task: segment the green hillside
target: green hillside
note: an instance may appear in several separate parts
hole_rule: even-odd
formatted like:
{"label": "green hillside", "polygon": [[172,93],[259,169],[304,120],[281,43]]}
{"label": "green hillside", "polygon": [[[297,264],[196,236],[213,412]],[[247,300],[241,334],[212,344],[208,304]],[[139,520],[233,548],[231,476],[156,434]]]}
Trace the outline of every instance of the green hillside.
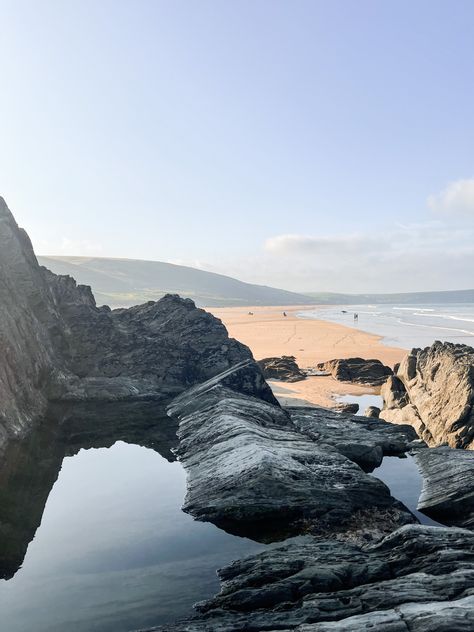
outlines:
{"label": "green hillside", "polygon": [[58,257],[38,256],[39,263],[57,274],[66,274],[72,276],[79,283],[91,286],[98,304],[107,304],[113,307],[128,306],[158,299],[166,293],[176,293],[192,299],[200,306],[235,306],[312,304],[313,300],[305,295],[269,287],[245,283],[230,277],[188,267],[161,262],[124,259],[76,257]]}

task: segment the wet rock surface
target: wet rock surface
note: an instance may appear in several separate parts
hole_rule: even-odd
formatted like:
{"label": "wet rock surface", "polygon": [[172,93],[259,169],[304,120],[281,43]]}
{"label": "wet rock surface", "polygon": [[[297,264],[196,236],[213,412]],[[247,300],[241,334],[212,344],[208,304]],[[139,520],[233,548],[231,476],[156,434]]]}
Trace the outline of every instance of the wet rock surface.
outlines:
{"label": "wet rock surface", "polygon": [[391,368],[382,364],[379,360],[375,359],[351,358],[346,358],[342,359],[335,359],[318,364],[316,368],[320,371],[329,373],[337,380],[341,381],[374,386],[378,386],[384,383],[387,379],[393,373]]}
{"label": "wet rock surface", "polygon": [[411,423],[416,429],[420,437],[430,445],[434,446],[445,443],[454,448],[474,449],[474,349],[466,345],[436,342],[432,346],[424,349],[413,349],[401,362],[395,379],[388,382],[382,389],[384,408],[381,414],[383,418],[394,423]]}
{"label": "wet rock surface", "polygon": [[294,382],[306,379],[306,374],[298,366],[294,356],[283,356],[279,357],[271,357],[258,360],[258,363],[262,370],[263,374],[266,379],[271,379],[289,382]]}
{"label": "wet rock surface", "polygon": [[[189,621],[154,629],[187,632],[218,631],[235,632],[240,631],[255,632],[275,630],[321,631],[334,629],[354,632],[374,629],[386,632],[397,630],[440,630],[453,632],[467,630],[474,619],[474,533],[459,529],[409,525],[397,530],[377,544],[363,547],[333,540],[317,540],[312,538],[269,549],[260,554],[238,561],[219,571],[222,587],[219,596],[198,605],[199,615]],[[405,617],[415,626],[407,628]]]}
{"label": "wet rock surface", "polygon": [[467,528],[474,529],[474,452],[446,447],[421,450],[415,454],[415,459],[423,477],[423,486],[418,505],[418,509],[446,524],[450,524]]}

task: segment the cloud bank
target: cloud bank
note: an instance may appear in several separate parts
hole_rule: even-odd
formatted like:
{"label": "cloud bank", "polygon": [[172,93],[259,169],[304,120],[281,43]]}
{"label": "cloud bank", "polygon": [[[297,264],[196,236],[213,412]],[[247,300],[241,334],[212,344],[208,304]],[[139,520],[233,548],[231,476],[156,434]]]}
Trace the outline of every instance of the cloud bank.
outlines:
{"label": "cloud bank", "polygon": [[474,216],[474,178],[469,179],[463,179],[452,182],[442,191],[438,194],[430,195],[428,199],[428,205],[431,210],[437,213],[456,215],[470,215]]}

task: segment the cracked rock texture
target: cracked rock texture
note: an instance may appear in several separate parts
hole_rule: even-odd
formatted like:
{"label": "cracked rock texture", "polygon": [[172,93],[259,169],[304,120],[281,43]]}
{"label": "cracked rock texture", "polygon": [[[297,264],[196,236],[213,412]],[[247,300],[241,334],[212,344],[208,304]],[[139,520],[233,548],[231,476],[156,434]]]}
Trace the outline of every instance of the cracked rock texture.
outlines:
{"label": "cracked rock texture", "polygon": [[[180,441],[177,453],[187,472],[187,493],[183,509],[200,520],[210,521],[228,531],[263,541],[279,539],[291,534],[324,531],[350,521],[356,513],[369,509],[381,513],[393,511],[398,525],[414,521],[413,516],[399,503],[392,498],[388,489],[381,481],[364,473],[356,462],[379,462],[384,451],[404,452],[414,431],[396,428],[391,436],[389,424],[380,424],[380,429],[371,428],[373,420],[341,423],[342,416],[322,409],[320,414],[293,408],[289,413],[262,400],[244,396],[227,388],[224,382],[233,374],[240,373],[237,368],[181,394],[170,406],[167,413],[179,420],[178,436]],[[347,434],[352,428],[359,431],[360,442],[351,444]]]}
{"label": "cracked rock texture", "polygon": [[219,571],[222,586],[220,595],[198,605],[199,615],[187,621],[155,629],[181,632],[259,632],[277,630],[295,630],[302,632],[339,630],[346,632],[370,631],[386,632],[414,630],[418,632],[468,632],[474,622],[474,533],[460,529],[409,525],[399,529],[375,545],[362,547],[332,540],[317,540],[313,538],[292,542],[233,563]]}
{"label": "cracked rock texture", "polygon": [[402,360],[395,377],[391,379],[383,386],[381,392],[384,402],[381,418],[394,423],[409,423],[413,425],[422,439],[432,446],[445,443],[454,448],[474,449],[474,349],[466,345],[437,342],[424,349],[414,349]]}
{"label": "cracked rock texture", "polygon": [[440,520],[444,523],[474,529],[474,452],[446,447],[440,447],[421,450],[415,454],[415,459],[423,477],[423,487],[418,504],[418,508],[435,519]]}

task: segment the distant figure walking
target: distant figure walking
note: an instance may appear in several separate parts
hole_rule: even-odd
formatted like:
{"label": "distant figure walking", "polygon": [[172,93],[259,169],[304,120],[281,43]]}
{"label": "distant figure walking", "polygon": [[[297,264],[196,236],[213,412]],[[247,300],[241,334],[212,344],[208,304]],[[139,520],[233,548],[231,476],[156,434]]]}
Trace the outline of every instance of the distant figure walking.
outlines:
{"label": "distant figure walking", "polygon": [[283,311],[283,316],[286,317],[287,315],[285,311]]}
{"label": "distant figure walking", "polygon": [[354,322],[358,322],[358,313],[354,313]]}

